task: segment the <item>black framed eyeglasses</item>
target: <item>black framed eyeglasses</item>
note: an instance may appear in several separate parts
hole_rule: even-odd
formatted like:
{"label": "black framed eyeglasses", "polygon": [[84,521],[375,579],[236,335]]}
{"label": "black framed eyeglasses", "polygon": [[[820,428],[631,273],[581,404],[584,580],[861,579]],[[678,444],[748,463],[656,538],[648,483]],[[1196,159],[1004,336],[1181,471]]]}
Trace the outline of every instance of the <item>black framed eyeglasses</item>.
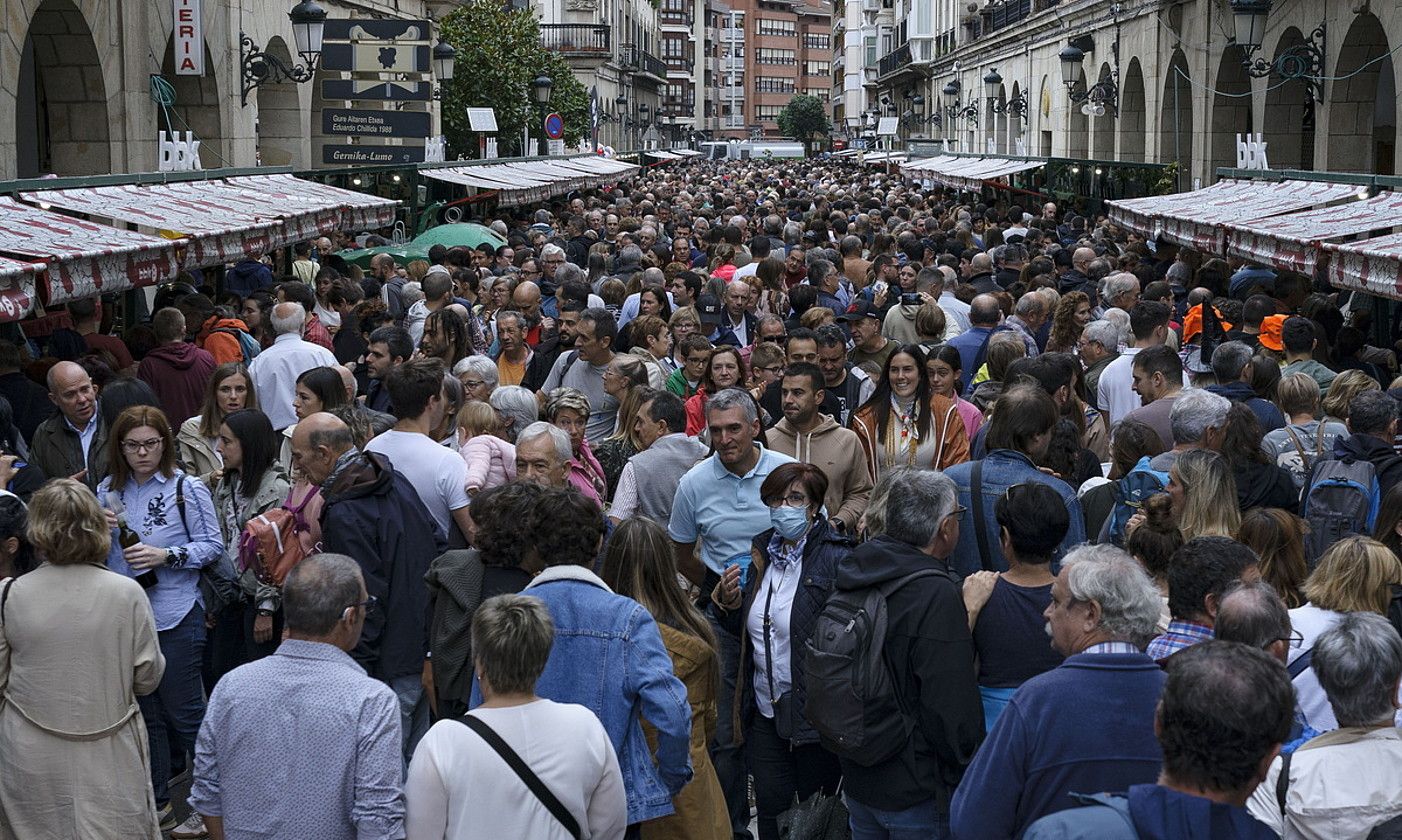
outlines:
{"label": "black framed eyeglasses", "polygon": [[1302,648],[1304,640],[1302,634],[1296,630],[1292,630],[1288,636],[1273,639],[1262,647],[1268,647],[1278,641],[1286,641],[1290,649],[1298,650]]}
{"label": "black framed eyeglasses", "polygon": [[367,613],[377,608],[380,600],[375,596],[369,594],[366,600],[349,605],[347,608],[363,608]]}

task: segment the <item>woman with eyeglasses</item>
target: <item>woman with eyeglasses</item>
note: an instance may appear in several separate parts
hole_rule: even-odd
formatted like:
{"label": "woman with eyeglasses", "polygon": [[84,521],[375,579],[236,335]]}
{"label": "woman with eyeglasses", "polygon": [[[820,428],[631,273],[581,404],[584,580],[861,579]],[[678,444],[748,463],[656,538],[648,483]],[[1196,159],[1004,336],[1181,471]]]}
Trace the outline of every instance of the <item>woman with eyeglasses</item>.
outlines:
{"label": "woman with eyeglasses", "polygon": [[1069,514],[1058,493],[1042,483],[1012,484],[993,506],[999,530],[1001,549],[1008,564],[1007,572],[981,571],[964,578],[963,596],[978,658],[978,683],[983,702],[986,731],[990,731],[1018,687],[1026,680],[1057,667],[1063,659],[1046,641],[1046,621],[1044,613],[1051,602],[1051,588],[1055,578],[1050,569],[1051,558],[1069,529]]}
{"label": "woman with eyeglasses", "polygon": [[164,413],[151,406],[133,406],[117,416],[110,433],[109,474],[98,486],[95,496],[107,506],[107,522],[113,533],[106,566],[113,571],[131,577],[147,589],[166,669],[155,692],[139,700],[150,741],[151,773],[157,807],[167,827],[174,827],[168,788],[172,740],[192,756],[205,707],[201,665],[206,636],[205,600],[200,587],[201,569],[220,560],[225,547],[209,488],[177,467],[174,439]]}
{"label": "woman with eyeglasses", "polygon": [[819,790],[833,794],[842,772],[838,759],[821,745],[817,734],[805,720],[804,643],[813,633],[818,616],[835,585],[838,566],[851,555],[854,543],[831,529],[823,504],[829,482],[823,472],[811,463],[791,462],[774,469],[761,485],[761,501],[770,508],[772,528],[754,537],[749,558],[728,567],[711,595],[713,612],[723,630],[739,638],[743,662],[737,696],[754,699],[740,709],[743,741],[753,768],[760,840],[778,840],[777,816],[791,806],[796,795],[801,802]]}

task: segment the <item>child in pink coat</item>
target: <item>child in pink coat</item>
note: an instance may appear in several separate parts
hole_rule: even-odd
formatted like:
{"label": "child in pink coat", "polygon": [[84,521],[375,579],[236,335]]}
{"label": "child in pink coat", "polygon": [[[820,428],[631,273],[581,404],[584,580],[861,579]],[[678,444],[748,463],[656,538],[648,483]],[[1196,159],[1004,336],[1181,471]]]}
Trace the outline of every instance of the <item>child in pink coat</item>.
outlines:
{"label": "child in pink coat", "polygon": [[516,477],[514,446],[493,434],[500,424],[495,409],[485,402],[469,402],[458,412],[458,431],[459,451],[468,466],[466,488],[469,495],[507,483]]}

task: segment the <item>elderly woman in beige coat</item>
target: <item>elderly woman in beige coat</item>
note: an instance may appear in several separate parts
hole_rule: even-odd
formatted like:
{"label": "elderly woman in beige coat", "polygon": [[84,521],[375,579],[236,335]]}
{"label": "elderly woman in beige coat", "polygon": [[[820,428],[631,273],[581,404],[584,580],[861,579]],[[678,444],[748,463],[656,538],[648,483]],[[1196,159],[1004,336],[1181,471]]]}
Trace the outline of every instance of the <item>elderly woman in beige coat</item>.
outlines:
{"label": "elderly woman in beige coat", "polygon": [[29,509],[28,539],[45,560],[35,571],[0,584],[0,758],[0,840],[66,840],[103,837],[161,840],[151,787],[147,735],[135,698],[157,688],[165,667],[147,597],[136,580],[109,571],[105,565],[111,539],[106,519],[91,491],[71,479],[59,479],[35,493]]}

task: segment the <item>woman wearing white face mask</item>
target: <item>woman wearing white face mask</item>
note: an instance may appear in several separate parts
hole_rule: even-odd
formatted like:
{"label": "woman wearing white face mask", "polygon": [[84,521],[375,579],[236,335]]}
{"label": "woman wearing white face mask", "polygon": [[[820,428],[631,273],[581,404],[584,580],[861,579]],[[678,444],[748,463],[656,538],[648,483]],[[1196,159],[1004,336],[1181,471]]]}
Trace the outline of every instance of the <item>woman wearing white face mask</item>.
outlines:
{"label": "woman wearing white face mask", "polygon": [[722,629],[741,639],[741,682],[736,688],[745,747],[753,770],[760,840],[778,840],[776,817],[790,807],[796,794],[803,801],[820,789],[831,795],[842,773],[837,758],[822,747],[817,734],[802,716],[805,699],[803,648],[835,583],[837,567],[852,551],[854,543],[831,528],[823,505],[828,483],[826,476],[813,464],[794,462],[778,466],[761,485],[761,500],[770,507],[772,528],[755,537],[748,565],[730,565],[712,594],[713,612]]}

